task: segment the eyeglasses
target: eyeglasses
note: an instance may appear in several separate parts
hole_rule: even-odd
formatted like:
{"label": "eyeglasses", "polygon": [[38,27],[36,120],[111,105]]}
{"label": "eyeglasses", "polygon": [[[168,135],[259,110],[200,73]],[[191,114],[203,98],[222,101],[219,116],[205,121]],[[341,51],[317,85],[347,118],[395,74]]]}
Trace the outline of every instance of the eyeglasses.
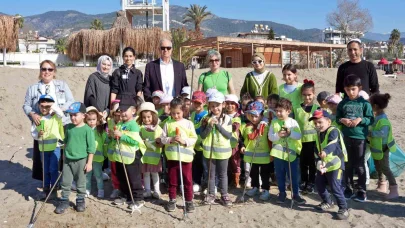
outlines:
{"label": "eyeglasses", "polygon": [[168,50],[168,51],[172,49],[172,47],[162,47],[164,46],[160,47],[160,48],[162,51],[167,50]]}
{"label": "eyeglasses", "polygon": [[211,63],[215,62],[219,62],[221,60],[217,59],[210,59],[209,63],[210,62]]}
{"label": "eyeglasses", "polygon": [[262,64],[263,60],[258,60],[256,61],[252,61],[252,64],[258,64],[256,63]]}
{"label": "eyeglasses", "polygon": [[46,109],[50,109],[52,105],[40,105],[40,108]]}
{"label": "eyeglasses", "polygon": [[55,70],[52,68],[41,68],[41,71],[44,72],[49,71],[47,72],[52,72]]}

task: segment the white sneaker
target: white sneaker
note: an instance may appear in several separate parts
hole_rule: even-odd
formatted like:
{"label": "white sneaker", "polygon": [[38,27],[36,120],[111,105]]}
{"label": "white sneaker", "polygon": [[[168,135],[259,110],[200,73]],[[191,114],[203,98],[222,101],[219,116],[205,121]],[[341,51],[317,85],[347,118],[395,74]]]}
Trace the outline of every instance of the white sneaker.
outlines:
{"label": "white sneaker", "polygon": [[264,190],[264,192],[263,190],[260,196],[260,199],[264,201],[265,201],[269,200],[270,196],[270,194],[268,190]]}
{"label": "white sneaker", "polygon": [[156,199],[160,199],[160,197],[161,193],[157,191],[154,191],[152,195],[152,197]]}
{"label": "white sneaker", "polygon": [[110,179],[110,178],[107,173],[103,172],[102,175],[103,181],[106,181]]}
{"label": "white sneaker", "polygon": [[152,195],[150,189],[149,191],[145,191],[143,194],[143,197],[146,198],[150,198]]}
{"label": "white sneaker", "polygon": [[76,191],[77,190],[76,183],[77,182],[73,181],[71,186],[71,190],[74,191]]}
{"label": "white sneaker", "polygon": [[[205,195],[209,194],[208,193],[208,189],[205,189],[203,193]],[[217,193],[217,188],[215,185],[214,194],[215,196]]]}
{"label": "white sneaker", "polygon": [[255,187],[246,192],[246,195],[250,196],[251,197],[252,197],[258,194],[259,193],[259,189]]}
{"label": "white sneaker", "polygon": [[98,190],[98,194],[97,197],[100,198],[104,198],[104,190]]}
{"label": "white sneaker", "polygon": [[247,182],[246,185],[247,188],[251,188],[251,178],[250,177],[245,181]]}
{"label": "white sneaker", "polygon": [[120,193],[120,190],[118,189],[114,189],[111,194],[110,197],[112,199],[114,199],[118,197]]}
{"label": "white sneaker", "polygon": [[104,168],[104,173],[106,173],[108,175],[112,174],[111,173],[111,169],[110,168],[106,168],[105,170]]}
{"label": "white sneaker", "polygon": [[86,196],[86,198],[90,197],[90,191],[88,190],[86,190],[85,198]]}
{"label": "white sneaker", "polygon": [[200,191],[200,186],[198,184],[194,184],[193,187],[193,192],[195,193]]}

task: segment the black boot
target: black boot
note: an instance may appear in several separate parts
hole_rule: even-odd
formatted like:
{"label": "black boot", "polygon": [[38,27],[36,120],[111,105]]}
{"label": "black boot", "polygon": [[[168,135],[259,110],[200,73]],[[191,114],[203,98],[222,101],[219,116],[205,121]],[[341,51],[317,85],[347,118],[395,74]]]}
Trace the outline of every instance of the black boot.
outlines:
{"label": "black boot", "polygon": [[69,200],[67,199],[61,199],[58,206],[56,208],[54,212],[57,214],[63,214],[66,210],[67,209],[69,208]]}
{"label": "black boot", "polygon": [[85,210],[85,199],[83,198],[80,198],[76,199],[76,211],[79,212],[84,212]]}

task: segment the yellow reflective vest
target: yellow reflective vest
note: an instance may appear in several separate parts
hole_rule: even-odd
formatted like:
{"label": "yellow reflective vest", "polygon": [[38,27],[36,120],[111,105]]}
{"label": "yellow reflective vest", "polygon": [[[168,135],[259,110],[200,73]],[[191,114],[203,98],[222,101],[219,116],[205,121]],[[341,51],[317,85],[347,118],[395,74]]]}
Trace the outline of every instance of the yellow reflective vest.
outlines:
{"label": "yellow reflective vest", "polygon": [[[107,149],[107,156],[110,161],[115,162],[114,157],[115,156],[113,156],[117,148],[117,142],[115,139],[111,138],[109,138]],[[114,130],[114,126],[118,126],[116,127],[119,128],[118,125],[122,123],[120,122],[116,124],[115,121],[111,118],[110,117],[107,121],[109,131],[113,131]]]}
{"label": "yellow reflective vest", "polygon": [[[327,132],[323,141],[320,146],[322,148],[319,148],[319,140],[317,136],[316,139],[316,144],[318,151],[322,152],[324,148],[330,145],[338,143],[338,139],[340,139],[340,145],[343,155],[344,159],[344,163],[348,161],[347,151],[345,145],[343,141],[343,138],[339,129],[335,127],[331,126],[327,131]],[[326,172],[329,172],[340,169],[341,165],[341,157],[336,155],[333,155],[333,153],[329,153],[324,159],[322,159],[325,163]],[[334,140],[328,142],[329,135],[330,133],[333,129],[336,129],[339,133],[339,137]],[[315,157],[319,158],[318,154],[315,153]]]}
{"label": "yellow reflective vest", "polygon": [[147,146],[147,142],[145,144],[147,147],[145,152],[143,156],[143,163],[145,164],[158,165],[160,161],[161,156],[162,148],[158,148],[155,141],[156,139],[161,137],[163,131],[161,127],[158,125],[156,125],[156,129],[153,131],[147,131],[145,127],[142,124],[140,133],[141,137],[145,142],[148,141],[155,147],[154,149]]}
{"label": "yellow reflective vest", "polygon": [[[231,144],[231,148],[233,149],[237,148],[239,140],[240,128],[240,127],[238,129],[233,129],[233,126],[232,129],[232,136],[230,140]],[[232,120],[232,126],[234,123],[238,123],[241,127],[241,118],[239,117],[233,117]]]}
{"label": "yellow reflective vest", "polygon": [[[179,161],[179,153],[181,153],[181,160],[182,162],[186,162],[188,163],[193,161],[194,155],[194,144],[187,147],[180,145],[176,143],[173,143],[165,145],[165,153],[167,160],[170,160]],[[175,120],[171,119],[170,119],[166,122],[167,132],[167,137],[175,137],[176,135],[176,128],[180,129],[180,134],[182,139],[189,138],[193,138],[197,140],[197,136],[194,128],[190,129],[187,129],[179,125]]]}
{"label": "yellow reflective vest", "polygon": [[285,98],[291,101],[293,106],[294,107],[302,103],[302,98],[301,91],[302,83],[297,83],[297,87],[296,88],[293,92],[289,93],[287,93],[284,89],[284,84],[280,85],[279,88],[279,96],[283,98]]}
{"label": "yellow reflective vest", "polygon": [[[208,112],[204,115],[198,123],[195,123],[195,119],[196,113],[194,112],[192,112],[191,116],[191,120],[194,125],[195,129],[197,129],[201,127],[201,123],[204,117],[207,116]],[[198,136],[196,143],[194,147],[195,150],[199,151],[203,151],[202,145],[202,141],[200,136],[198,133],[197,138]]]}
{"label": "yellow reflective vest", "polygon": [[[383,126],[388,126],[389,128],[389,132],[388,136],[387,145],[391,153],[392,152],[396,152],[397,147],[394,139],[392,135],[392,127],[390,121],[386,118],[385,117],[380,119],[371,126],[371,133],[380,131]],[[370,148],[371,154],[374,160],[381,160],[384,156],[383,145],[384,147],[382,137],[370,137]]]}
{"label": "yellow reflective vest", "polygon": [[105,159],[106,154],[107,150],[107,146],[106,142],[107,136],[106,132],[104,132],[101,134],[96,130],[98,129],[94,129],[95,141],[96,151],[93,158],[93,162],[95,162],[102,163]]}
{"label": "yellow reflective vest", "polygon": [[[230,158],[232,154],[232,151],[230,139],[226,139],[218,130],[213,129],[209,135],[202,141],[203,147],[203,153],[204,157],[209,159],[211,154],[211,144],[212,146],[212,159],[217,159],[221,160]],[[230,116],[224,115],[223,121],[221,126],[228,132],[232,132],[232,125],[228,125],[231,120]]]}
{"label": "yellow reflective vest", "polygon": [[[251,125],[249,125],[245,127],[243,134],[245,149],[244,157],[244,161],[248,163],[259,164],[266,164],[270,163],[270,149],[268,141],[268,136],[269,126],[265,126],[263,135],[259,136],[254,140],[249,140],[248,135],[255,131],[255,127]],[[252,160],[253,157],[253,162]]]}
{"label": "yellow reflective vest", "polygon": [[301,132],[302,135],[301,140],[303,142],[314,142],[317,136],[317,132],[315,128],[315,126],[313,122],[308,120],[312,115],[319,107],[318,105],[314,104],[312,106],[310,113],[308,113],[302,108],[300,103],[300,105],[294,108],[294,112],[295,118],[299,125]]}
{"label": "yellow reflective vest", "polygon": [[[302,145],[301,140],[296,140],[289,137],[285,138],[281,138],[277,141],[273,141],[272,149],[271,150],[270,155],[276,158],[283,160],[288,161],[288,155],[289,157],[289,161],[292,162],[296,159],[297,155],[301,154]],[[280,132],[282,129],[284,122],[278,119],[274,119],[271,124],[274,130],[274,132]],[[292,131],[296,132],[301,133],[299,127],[297,127],[290,129],[291,133]],[[288,145],[288,151],[287,148],[287,143]]]}
{"label": "yellow reflective vest", "polygon": [[[114,161],[126,164],[132,164],[135,160],[136,155],[136,151],[140,150],[141,153],[144,154],[146,149],[146,147],[144,143],[139,134],[139,132],[126,130],[127,129],[122,129],[124,125],[117,125],[119,131],[124,135],[138,142],[138,146],[135,146],[121,140],[119,140],[119,144],[116,145],[120,147],[118,148],[114,151],[113,157]],[[130,120],[134,122],[136,121],[134,120]],[[121,160],[121,156],[122,154],[122,158]]]}
{"label": "yellow reflective vest", "polygon": [[[44,131],[44,133],[42,137],[38,137],[39,149],[42,152],[51,152],[55,150],[57,146],[58,140],[64,140],[64,132],[62,120],[56,115],[54,115],[49,118],[50,119],[44,118],[41,119],[41,125],[36,128],[38,132],[42,130]],[[40,128],[43,126],[43,129]]]}

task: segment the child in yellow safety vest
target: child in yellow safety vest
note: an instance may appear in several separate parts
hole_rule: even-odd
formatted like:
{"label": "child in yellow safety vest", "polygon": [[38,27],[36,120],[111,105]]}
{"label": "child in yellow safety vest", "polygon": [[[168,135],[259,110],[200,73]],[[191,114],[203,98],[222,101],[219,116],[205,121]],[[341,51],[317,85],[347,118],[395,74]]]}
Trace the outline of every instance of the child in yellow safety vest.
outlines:
{"label": "child in yellow safety vest", "polygon": [[390,168],[389,161],[389,152],[396,152],[397,146],[393,137],[392,132],[392,126],[387,116],[384,111],[385,108],[387,108],[389,101],[391,97],[387,92],[386,94],[373,94],[370,98],[370,102],[374,112],[375,120],[369,132],[369,139],[371,154],[374,160],[375,165],[378,175],[378,185],[377,190],[382,193],[386,193],[387,189],[387,184],[386,179],[388,179],[389,185],[389,194],[385,195],[386,199],[393,199],[399,197],[398,188],[395,178]]}
{"label": "child in yellow safety vest", "polygon": [[[292,110],[292,104],[287,98],[281,98],[276,106],[276,110],[277,119],[272,121],[268,135],[269,140],[273,142],[270,154],[274,159],[274,163],[276,174],[279,193],[277,201],[279,203],[284,203],[287,195],[286,193],[285,182],[286,175],[291,177],[292,182],[293,200],[298,204],[305,204],[306,200],[299,195],[298,170],[298,162],[296,158],[300,153],[302,148],[301,139],[301,132],[297,121],[289,117]],[[289,164],[291,167],[291,174],[289,171]]]}
{"label": "child in yellow safety vest", "polygon": [[224,206],[229,206],[233,204],[228,194],[228,178],[227,174],[228,166],[228,161],[232,154],[231,144],[230,140],[232,136],[232,119],[223,113],[223,104],[225,101],[224,95],[220,92],[217,91],[208,97],[208,102],[209,114],[204,119],[201,126],[201,135],[203,147],[203,154],[207,162],[210,175],[209,177],[209,186],[208,193],[205,199],[205,202],[211,204],[215,202],[215,186],[216,174],[218,177],[219,183],[219,187],[221,190],[221,200]]}
{"label": "child in yellow safety vest", "polygon": [[90,172],[86,173],[86,197],[89,197],[90,195],[92,183],[92,176],[94,176],[96,180],[98,192],[97,197],[100,198],[104,198],[104,186],[102,173],[102,169],[103,163],[105,159],[107,146],[107,134],[104,129],[101,121],[103,117],[95,107],[91,106],[86,108],[86,121],[87,125],[93,129],[95,138],[96,151],[93,157],[93,161],[92,165],[93,169]]}
{"label": "child in yellow safety vest", "polygon": [[[149,102],[144,102],[140,107],[138,111],[138,115],[139,117],[137,122],[140,127],[140,136],[144,141],[147,148],[145,153],[143,156],[143,163],[142,170],[145,190],[144,195],[145,198],[149,198],[152,196],[157,199],[159,199],[161,194],[160,189],[159,172],[162,172],[161,155],[162,150],[160,145],[156,144],[156,139],[161,137],[162,133],[162,129],[158,124],[159,119],[154,104]],[[152,179],[154,191],[152,195],[151,191],[151,179]]]}
{"label": "child in yellow safety vest", "polygon": [[52,186],[56,184],[56,182],[58,175],[58,167],[59,161],[61,154],[60,149],[61,145],[60,141],[64,140],[64,134],[63,125],[62,121],[63,113],[60,108],[56,104],[52,96],[48,95],[42,95],[39,99],[38,103],[41,114],[41,124],[37,126],[33,123],[31,131],[34,139],[38,140],[39,144],[39,149],[41,153],[41,162],[43,162],[44,171],[44,187],[43,192],[45,197],[48,195]]}
{"label": "child in yellow safety vest", "polygon": [[270,154],[270,144],[267,137],[269,128],[267,124],[261,122],[263,118],[264,105],[260,101],[255,101],[249,105],[246,111],[247,118],[251,121],[249,122],[244,129],[242,136],[244,140],[240,150],[244,155],[244,162],[252,164],[250,172],[251,182],[252,189],[247,192],[247,195],[252,197],[259,193],[260,186],[259,175],[260,175],[262,184],[261,186],[262,192],[260,196],[260,200],[268,200],[270,197],[270,185],[269,181],[270,175],[270,165],[271,161]]}
{"label": "child in yellow safety vest", "polygon": [[287,64],[282,68],[283,79],[286,83],[279,86],[279,95],[281,98],[285,98],[291,101],[293,106],[294,107],[300,104],[302,100],[301,97],[301,88],[302,84],[298,82],[297,77],[297,70],[295,66],[291,64]]}
{"label": "child in yellow safety vest", "polygon": [[[135,209],[140,209],[144,204],[142,180],[141,176],[142,174],[142,163],[141,161],[142,157],[145,153],[146,147],[139,134],[140,133],[140,129],[134,118],[137,103],[132,99],[125,99],[120,102],[117,112],[120,110],[122,122],[117,125],[116,129],[114,129],[114,137],[117,141],[117,146],[113,154],[113,159],[116,163],[116,171],[120,184],[120,190],[126,197],[126,199],[120,198],[115,200],[113,204],[120,205],[128,203],[130,208]],[[132,203],[132,198],[135,201]],[[130,188],[129,190],[128,184]]]}
{"label": "child in yellow safety vest", "polygon": [[110,116],[107,121],[108,131],[108,137],[107,156],[110,162],[111,176],[113,190],[109,198],[114,199],[118,197],[120,193],[119,188],[120,190],[119,181],[116,172],[116,164],[114,158],[113,160],[113,155],[116,148],[116,140],[114,140],[114,127],[120,123],[121,121],[121,115],[120,111],[117,111],[119,104],[120,100],[113,100],[111,104],[111,107]]}
{"label": "child in yellow safety vest", "polygon": [[[195,211],[193,200],[192,164],[194,153],[194,146],[197,140],[197,136],[192,122],[183,117],[183,109],[184,103],[182,98],[174,98],[170,103],[170,111],[171,119],[167,120],[163,128],[163,132],[161,138],[161,143],[164,144],[164,151],[167,159],[167,163],[169,178],[169,201],[166,206],[166,210],[169,212],[175,211],[176,207],[177,188],[180,184],[179,175],[183,176],[184,191],[185,197],[185,210],[187,213],[191,213]],[[181,161],[182,173],[180,173],[180,166],[179,161]]]}
{"label": "child in yellow safety vest", "polygon": [[301,153],[299,157],[300,168],[301,174],[301,179],[300,190],[307,193],[314,193],[315,178],[316,172],[314,152],[315,148],[315,144],[316,132],[314,124],[308,120],[316,110],[320,108],[318,105],[314,104],[315,94],[315,86],[313,81],[305,79],[301,89],[302,101],[303,101],[300,105],[293,107],[293,118],[298,122],[301,132],[302,138],[301,136],[302,148]]}
{"label": "child in yellow safety vest", "polygon": [[346,220],[349,216],[346,200],[344,194],[343,180],[345,167],[345,161],[347,161],[347,153],[340,130],[333,126],[331,124],[330,114],[325,110],[316,110],[308,121],[312,121],[315,125],[319,133],[316,139],[315,155],[317,160],[316,186],[318,193],[322,200],[322,201],[316,208],[322,211],[327,211],[334,207],[334,202],[331,198],[326,186],[329,185],[332,193],[336,200],[339,209],[336,216],[340,220]]}

